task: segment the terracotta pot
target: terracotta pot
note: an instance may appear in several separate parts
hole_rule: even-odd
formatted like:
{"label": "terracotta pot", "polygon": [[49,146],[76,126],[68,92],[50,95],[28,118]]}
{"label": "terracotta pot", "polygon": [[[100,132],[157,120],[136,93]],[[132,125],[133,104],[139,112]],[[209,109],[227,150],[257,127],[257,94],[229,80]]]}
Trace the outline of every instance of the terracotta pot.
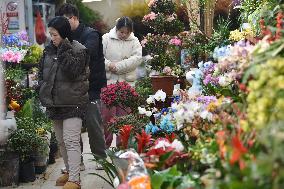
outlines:
{"label": "terracotta pot", "polygon": [[154,93],[161,89],[162,90],[168,95],[166,96],[172,96],[174,87],[175,83],[176,85],[177,78],[174,76],[163,76],[153,75],[155,76],[151,76],[151,80],[153,91]]}

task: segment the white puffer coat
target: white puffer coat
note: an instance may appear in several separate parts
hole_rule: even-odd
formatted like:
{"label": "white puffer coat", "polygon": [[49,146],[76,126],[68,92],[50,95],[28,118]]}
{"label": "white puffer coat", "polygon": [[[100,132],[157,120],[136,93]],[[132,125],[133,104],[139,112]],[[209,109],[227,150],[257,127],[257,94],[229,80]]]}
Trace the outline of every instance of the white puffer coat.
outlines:
{"label": "white puffer coat", "polygon": [[[138,39],[131,33],[129,37],[125,40],[120,40],[116,33],[116,28],[112,28],[110,32],[103,35],[103,51],[105,58],[106,73],[108,81],[108,84],[113,83],[117,81],[125,81],[133,85],[135,80],[136,82],[137,76],[136,71],[138,66],[142,63],[142,47]],[[112,62],[117,62],[116,65],[117,71],[118,72],[114,73],[109,70],[109,64]]]}

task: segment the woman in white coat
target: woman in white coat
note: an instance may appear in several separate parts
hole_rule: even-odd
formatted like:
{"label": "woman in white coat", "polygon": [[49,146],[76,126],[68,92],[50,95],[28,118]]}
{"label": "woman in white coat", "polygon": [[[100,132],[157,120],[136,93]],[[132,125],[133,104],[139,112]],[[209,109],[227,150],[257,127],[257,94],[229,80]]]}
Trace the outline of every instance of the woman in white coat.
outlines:
{"label": "woman in white coat", "polygon": [[[115,83],[118,81],[125,81],[134,87],[134,84],[137,79],[137,67],[141,64],[142,60],[142,47],[137,37],[134,36],[133,31],[133,24],[132,20],[128,17],[121,17],[117,22],[115,27],[103,36],[103,51],[105,58],[105,65],[108,84]],[[122,116],[127,113],[118,107],[115,107],[110,110],[104,107],[102,110],[102,116],[105,124],[114,116]],[[112,133],[109,133],[107,128],[105,128],[105,136],[107,148],[111,145],[113,137]],[[117,146],[120,141],[121,140],[117,139]]]}
{"label": "woman in white coat", "polygon": [[108,84],[113,83],[117,81],[125,81],[134,86],[134,83],[137,79],[137,67],[141,64],[142,60],[142,47],[137,37],[134,36],[133,31],[133,24],[132,20],[128,17],[121,17],[117,22],[116,26],[103,36],[103,52],[105,57],[105,61],[108,83]]}

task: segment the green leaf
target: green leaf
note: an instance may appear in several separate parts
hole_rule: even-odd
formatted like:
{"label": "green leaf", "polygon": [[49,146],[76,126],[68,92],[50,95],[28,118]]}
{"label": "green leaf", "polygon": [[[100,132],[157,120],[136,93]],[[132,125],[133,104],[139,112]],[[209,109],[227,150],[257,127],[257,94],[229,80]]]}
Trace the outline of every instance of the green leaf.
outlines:
{"label": "green leaf", "polygon": [[152,189],[161,189],[162,184],[167,180],[167,177],[164,177],[164,175],[158,172],[159,173],[153,173],[155,174],[151,176],[151,183]]}
{"label": "green leaf", "polygon": [[160,156],[159,160],[161,161],[159,162],[163,162],[167,160],[173,153],[174,152],[168,152]]}
{"label": "green leaf", "polygon": [[28,99],[19,113],[18,111],[17,117],[27,117],[32,118],[33,116],[33,110],[32,106],[33,108],[33,103],[34,99],[29,99],[29,101]]}
{"label": "green leaf", "polygon": [[168,174],[175,176],[181,176],[182,175],[181,172],[180,173],[177,169],[177,166],[176,165],[172,167],[171,167],[168,172]]}

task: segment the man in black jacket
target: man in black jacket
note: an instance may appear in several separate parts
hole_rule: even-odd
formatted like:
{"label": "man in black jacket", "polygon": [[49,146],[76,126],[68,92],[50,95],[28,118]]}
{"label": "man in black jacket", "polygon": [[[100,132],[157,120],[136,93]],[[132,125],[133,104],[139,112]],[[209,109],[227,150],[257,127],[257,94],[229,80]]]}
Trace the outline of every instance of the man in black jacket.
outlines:
{"label": "man in black jacket", "polygon": [[105,144],[104,133],[100,111],[101,104],[100,100],[100,96],[101,88],[105,87],[107,84],[105,66],[103,51],[102,41],[102,37],[100,33],[94,29],[86,26],[79,22],[79,13],[77,8],[73,5],[68,3],[61,6],[58,12],[59,15],[68,18],[73,34],[73,39],[78,41],[86,47],[90,56],[90,61],[89,66],[90,70],[89,85],[89,93],[90,101],[86,115],[85,125],[86,123],[88,133],[90,146],[92,153],[100,157],[104,158],[106,157],[105,148],[106,148]]}

